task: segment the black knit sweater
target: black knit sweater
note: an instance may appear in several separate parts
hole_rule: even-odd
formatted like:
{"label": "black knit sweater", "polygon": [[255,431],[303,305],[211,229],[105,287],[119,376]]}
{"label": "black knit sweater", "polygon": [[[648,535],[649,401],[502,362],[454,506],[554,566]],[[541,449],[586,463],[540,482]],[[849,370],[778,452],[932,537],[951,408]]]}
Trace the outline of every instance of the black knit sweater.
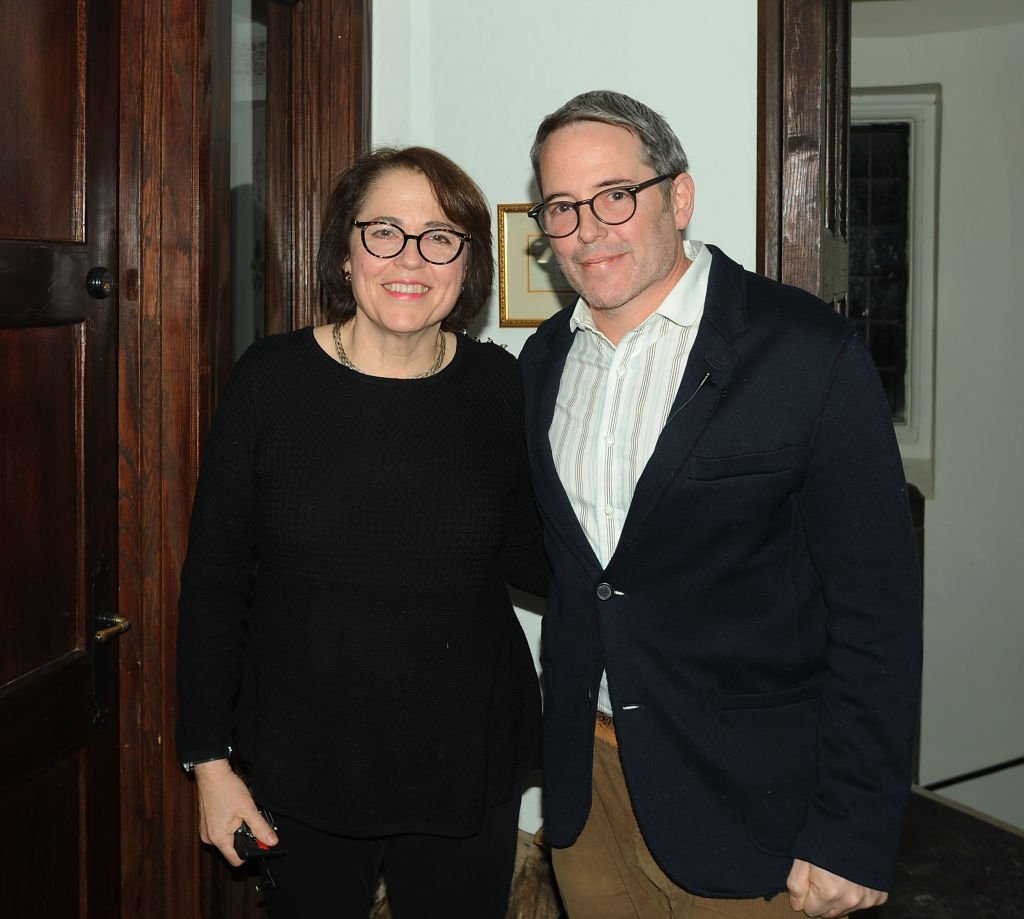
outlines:
{"label": "black knit sweater", "polygon": [[526,468],[520,383],[514,359],[499,347],[460,336],[451,364],[432,377],[408,381],[364,376],[333,361],[306,329],[258,342],[241,358],[230,376],[208,440],[195,501],[180,594],[178,751],[183,761],[207,758],[233,745],[247,765],[258,803],[322,829],[354,837],[420,832],[463,836],[477,832],[484,807],[506,800],[538,759],[539,695],[530,654],[507,594],[506,582],[540,594],[547,589],[547,568]]}

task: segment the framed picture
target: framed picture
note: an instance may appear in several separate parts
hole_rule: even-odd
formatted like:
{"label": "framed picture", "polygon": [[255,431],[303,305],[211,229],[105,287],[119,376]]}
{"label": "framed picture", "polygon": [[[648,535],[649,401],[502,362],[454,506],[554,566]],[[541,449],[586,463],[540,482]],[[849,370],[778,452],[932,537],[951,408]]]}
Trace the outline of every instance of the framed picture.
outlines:
{"label": "framed picture", "polygon": [[498,205],[498,256],[500,327],[523,327],[536,326],[562,308],[575,302],[577,296],[562,273],[552,252],[548,238],[541,233],[534,220],[526,215],[531,204]]}

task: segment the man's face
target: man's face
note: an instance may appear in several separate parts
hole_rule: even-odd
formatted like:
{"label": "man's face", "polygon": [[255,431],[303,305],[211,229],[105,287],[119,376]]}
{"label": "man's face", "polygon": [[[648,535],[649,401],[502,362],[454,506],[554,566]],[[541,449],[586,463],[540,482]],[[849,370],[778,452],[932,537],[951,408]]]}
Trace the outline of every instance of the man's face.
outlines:
{"label": "man's face", "polygon": [[[622,225],[610,226],[599,222],[588,205],[579,208],[579,229],[569,236],[549,240],[565,276],[598,317],[602,313],[615,316],[633,328],[654,311],[687,268],[681,232],[692,216],[693,184],[688,174],[674,178],[668,206],[661,185],[638,192],[635,216]],[[609,187],[633,185],[655,176],[653,169],[642,162],[640,139],[624,128],[598,122],[584,121],[569,123],[548,136],[539,158],[544,201],[563,199],[570,201],[587,199]]]}

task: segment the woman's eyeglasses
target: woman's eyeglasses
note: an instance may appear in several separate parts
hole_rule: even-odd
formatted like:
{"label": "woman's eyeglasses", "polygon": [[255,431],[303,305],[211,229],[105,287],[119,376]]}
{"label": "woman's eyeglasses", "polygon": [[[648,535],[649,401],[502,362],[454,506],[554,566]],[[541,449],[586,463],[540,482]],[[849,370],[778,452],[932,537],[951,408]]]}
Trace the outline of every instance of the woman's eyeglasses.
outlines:
{"label": "woman's eyeglasses", "polygon": [[398,256],[410,240],[415,240],[419,254],[425,261],[437,265],[447,264],[458,258],[466,244],[471,242],[471,235],[450,229],[435,228],[426,230],[419,234],[409,234],[396,225],[383,221],[365,221],[353,220],[353,226],[360,230],[362,243],[367,252],[378,258],[386,259]]}

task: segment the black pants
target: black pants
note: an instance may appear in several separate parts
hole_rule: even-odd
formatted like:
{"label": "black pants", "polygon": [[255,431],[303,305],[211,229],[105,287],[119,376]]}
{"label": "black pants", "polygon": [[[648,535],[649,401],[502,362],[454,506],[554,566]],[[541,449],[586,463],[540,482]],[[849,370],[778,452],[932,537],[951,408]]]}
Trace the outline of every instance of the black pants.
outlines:
{"label": "black pants", "polygon": [[466,839],[410,834],[371,839],[355,839],[326,833],[277,814],[279,839],[288,853],[268,863],[276,886],[267,896],[271,919],[367,919],[380,872],[383,868],[388,892],[388,904],[395,919],[505,919],[515,856],[520,798],[516,798],[486,810],[481,832]]}

